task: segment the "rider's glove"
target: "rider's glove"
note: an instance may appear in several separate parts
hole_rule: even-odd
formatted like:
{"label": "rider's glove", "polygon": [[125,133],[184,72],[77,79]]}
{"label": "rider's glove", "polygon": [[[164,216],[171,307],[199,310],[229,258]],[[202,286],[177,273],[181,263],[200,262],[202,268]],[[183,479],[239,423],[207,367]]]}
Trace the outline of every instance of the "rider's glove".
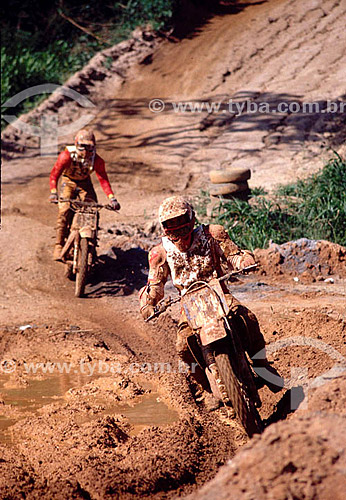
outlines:
{"label": "rider's glove", "polygon": [[242,257],[241,262],[241,266],[242,268],[250,266],[256,264],[256,262],[253,256],[249,253],[248,253],[243,256]]}
{"label": "rider's glove", "polygon": [[110,198],[109,202],[113,210],[119,210],[121,208],[119,203],[116,199],[115,197],[111,198]]}
{"label": "rider's glove", "polygon": [[58,194],[56,193],[51,193],[49,197],[49,201],[52,203],[54,203],[58,202]]}
{"label": "rider's glove", "polygon": [[140,311],[142,316],[145,320],[154,314],[155,311],[154,306],[148,304],[148,305],[143,306]]}

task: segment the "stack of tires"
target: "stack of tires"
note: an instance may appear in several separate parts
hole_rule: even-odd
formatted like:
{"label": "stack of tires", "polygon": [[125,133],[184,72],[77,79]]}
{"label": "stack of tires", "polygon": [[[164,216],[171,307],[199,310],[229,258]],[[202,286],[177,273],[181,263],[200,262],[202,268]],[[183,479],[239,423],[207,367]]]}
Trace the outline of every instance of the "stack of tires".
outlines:
{"label": "stack of tires", "polygon": [[224,199],[237,198],[247,200],[250,194],[250,190],[247,182],[251,175],[250,169],[245,168],[233,169],[235,168],[227,167],[221,170],[213,170],[209,172],[209,176],[211,184],[209,186],[209,192],[212,198],[226,198]]}

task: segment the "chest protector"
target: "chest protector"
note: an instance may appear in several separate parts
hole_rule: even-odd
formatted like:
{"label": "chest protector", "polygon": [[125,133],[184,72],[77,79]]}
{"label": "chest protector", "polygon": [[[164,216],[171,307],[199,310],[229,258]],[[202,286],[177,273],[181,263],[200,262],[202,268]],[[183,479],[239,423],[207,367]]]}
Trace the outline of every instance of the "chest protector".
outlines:
{"label": "chest protector", "polygon": [[181,252],[167,236],[162,238],[162,243],[167,255],[167,262],[171,272],[173,283],[179,290],[185,289],[195,281],[200,280],[208,281],[212,278],[217,276],[217,274],[210,244],[204,230],[203,226],[200,226],[193,231],[193,243],[187,252]]}
{"label": "chest protector", "polygon": [[79,157],[76,150],[76,146],[68,146],[65,148],[69,151],[71,159],[71,163],[69,167],[64,170],[64,174],[72,180],[78,181],[79,180],[85,180],[90,176],[94,169],[95,153],[94,150],[93,154],[90,159],[84,159]]}

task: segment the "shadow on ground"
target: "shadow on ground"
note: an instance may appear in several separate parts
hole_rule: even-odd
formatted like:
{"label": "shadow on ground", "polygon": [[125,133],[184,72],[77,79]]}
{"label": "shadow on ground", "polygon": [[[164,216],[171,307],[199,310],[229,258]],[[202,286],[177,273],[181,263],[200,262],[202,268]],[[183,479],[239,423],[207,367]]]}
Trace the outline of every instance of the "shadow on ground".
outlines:
{"label": "shadow on ground", "polygon": [[[240,91],[232,95],[219,94],[207,97],[202,100],[197,99],[181,102],[174,102],[168,99],[164,100],[165,107],[162,115],[171,115],[170,126],[159,127],[148,109],[150,99],[111,99],[107,101],[107,118],[113,122],[124,120],[150,120],[150,126],[140,132],[121,136],[117,133],[110,133],[106,127],[99,127],[99,131],[105,138],[99,141],[101,148],[105,151],[113,151],[119,149],[158,148],[162,153],[168,155],[174,148],[174,154],[184,158],[193,150],[201,146],[203,142],[208,142],[208,137],[203,135],[203,131],[213,128],[217,136],[225,135],[212,146],[213,148],[232,149],[236,148],[236,143],[230,143],[231,134],[248,133],[254,131],[263,131],[265,135],[264,140],[266,147],[273,150],[278,149],[284,144],[294,146],[305,143],[306,140],[317,142],[323,141],[323,133],[327,131],[331,136],[330,142],[335,148],[345,141],[346,118],[343,112],[345,95],[335,97],[332,107],[331,101],[319,100],[312,103],[304,101],[301,95],[289,93],[279,93],[248,91]],[[248,149],[249,154],[254,151]]]}
{"label": "shadow on ground", "polygon": [[264,3],[268,0],[238,1],[240,0],[199,0],[197,3],[190,0],[182,0],[178,3],[180,4],[173,17],[172,24],[174,27],[172,34],[169,38],[170,41],[174,41],[174,39],[192,38],[199,34],[204,26],[208,23],[209,19],[216,15],[220,16],[225,15],[237,14],[251,5],[259,5]]}
{"label": "shadow on ground", "polygon": [[272,424],[281,420],[285,420],[289,414],[294,413],[305,398],[303,386],[297,386],[289,389],[285,393],[282,397],[277,404],[274,412],[264,421],[265,427],[267,427]]}
{"label": "shadow on ground", "polygon": [[118,248],[112,247],[107,254],[99,255],[98,262],[94,269],[89,281],[86,291],[85,296],[89,298],[111,295],[129,295],[138,290],[147,283],[147,271],[146,271],[148,259],[147,252],[138,247],[130,249],[125,251]]}

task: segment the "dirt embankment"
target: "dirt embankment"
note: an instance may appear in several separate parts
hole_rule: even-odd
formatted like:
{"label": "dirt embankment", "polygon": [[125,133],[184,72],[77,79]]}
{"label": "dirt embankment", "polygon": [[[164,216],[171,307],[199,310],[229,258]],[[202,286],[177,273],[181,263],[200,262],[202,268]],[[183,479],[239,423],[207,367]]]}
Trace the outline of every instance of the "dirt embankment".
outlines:
{"label": "dirt embankment", "polygon": [[[120,43],[95,55],[84,68],[67,80],[64,85],[52,90],[48,87],[52,84],[48,81],[44,92],[52,94],[31,112],[21,115],[19,119],[6,128],[2,134],[2,149],[4,158],[9,159],[19,154],[35,155],[40,144],[40,139],[21,126],[21,122],[33,126],[41,122],[42,116],[48,119],[53,116],[59,115],[59,126],[63,127],[83,117],[83,114],[90,113],[93,117],[97,112],[94,104],[100,102],[99,94],[103,92],[103,87],[110,81],[114,90],[125,83],[129,70],[136,64],[146,64],[146,60],[151,57],[153,52],[162,39],[153,32],[139,29],[135,30],[131,39]],[[60,114],[59,110],[64,110]]]}
{"label": "dirt embankment", "polygon": [[344,498],[346,483],[346,438],[342,431],[346,425],[346,378],[342,377],[316,390],[309,404],[309,412],[303,416],[300,411],[290,421],[277,423],[268,428],[261,437],[257,437],[238,452],[237,456],[221,469],[216,478],[197,493],[186,498],[190,499],[208,500],[217,490],[220,500],[232,498],[236,500],[265,499],[282,500],[293,498],[311,500],[315,499],[326,500],[332,498],[339,500]]}
{"label": "dirt embankment", "polygon": [[[236,455],[236,469],[230,469],[232,485],[242,498],[252,498],[253,478],[258,478],[262,498],[323,498],[329,487],[335,497],[343,485],[344,443],[335,444],[336,428],[343,436],[344,415],[295,415],[289,397],[296,386],[295,403],[302,402],[304,385],[295,368],[304,368],[312,381],[319,380],[345,355],[345,249],[322,242],[296,241],[257,252],[266,274],[243,277],[231,284],[233,294],[257,314],[267,345],[269,358],[288,382],[283,392],[273,395],[266,386],[259,390],[262,401],[261,415],[268,428],[262,437],[254,439],[243,452],[236,451],[248,441],[241,427],[221,410],[209,413],[193,380],[177,370],[175,343],[177,310],[152,325],[145,325],[139,315],[137,291],[147,280],[147,249],[156,241],[155,224],[158,205],[165,196],[178,192],[193,194],[204,184],[207,172],[227,160],[234,165],[252,168],[252,186],[261,185],[269,189],[278,183],[292,181],[321,167],[331,145],[341,151],[345,133],[344,115],[328,113],[231,113],[224,107],[230,98],[239,103],[320,102],[344,100],[345,65],[343,20],[346,6],[335,0],[272,0],[265,2],[239,2],[237,12],[229,10],[210,19],[187,39],[160,41],[141,31],[133,39],[98,56],[68,84],[90,98],[95,106],[93,123],[101,156],[105,158],[110,178],[122,207],[120,214],[102,213],[98,267],[84,299],[74,299],[73,284],[64,278],[62,265],[51,260],[56,212],[47,202],[48,178],[54,158],[40,157],[36,140],[9,128],[4,135],[15,144],[2,168],[3,194],[1,242],[0,342],[2,367],[0,382],[1,444],[0,453],[2,498],[96,498],[133,497],[166,498],[187,495],[215,476],[220,466]],[[342,384],[337,380],[311,394],[308,411],[340,408]],[[36,118],[48,110],[65,123],[83,112],[58,94],[33,113]],[[222,103],[221,112],[206,110],[176,113],[172,104],[178,101]],[[71,373],[27,373],[26,366],[31,363],[49,365],[68,362]],[[152,113],[147,103],[155,97],[164,99],[165,111]],[[154,371],[155,363],[172,366],[176,372]],[[229,495],[228,478],[218,489],[218,495]],[[100,202],[105,195],[96,187]],[[251,468],[247,469],[247,456],[251,457]],[[72,140],[72,134],[58,140]]]}
{"label": "dirt embankment", "polygon": [[256,249],[255,256],[260,265],[260,273],[264,275],[274,276],[276,277],[282,275],[295,277],[296,281],[311,282],[320,281],[333,282],[331,275],[337,276],[339,278],[346,276],[346,249],[342,246],[321,240],[317,241],[303,238],[298,240],[279,245],[272,243],[268,249]]}

